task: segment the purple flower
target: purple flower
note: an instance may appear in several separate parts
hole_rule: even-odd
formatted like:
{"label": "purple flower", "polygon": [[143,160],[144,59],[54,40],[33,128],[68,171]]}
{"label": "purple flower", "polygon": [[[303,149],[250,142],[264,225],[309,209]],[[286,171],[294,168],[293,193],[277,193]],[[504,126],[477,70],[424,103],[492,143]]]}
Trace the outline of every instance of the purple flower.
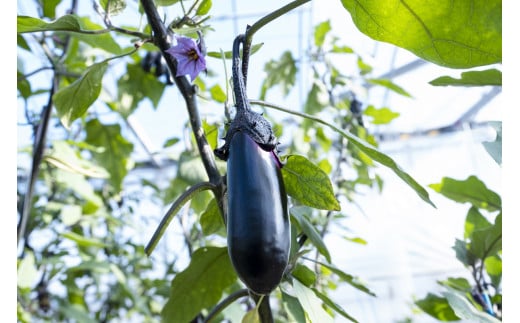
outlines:
{"label": "purple flower", "polygon": [[179,36],[176,35],[177,44],[165,51],[173,56],[177,61],[177,72],[176,76],[189,75],[192,81],[195,79],[200,72],[206,69],[206,62],[201,49],[197,43],[191,38]]}

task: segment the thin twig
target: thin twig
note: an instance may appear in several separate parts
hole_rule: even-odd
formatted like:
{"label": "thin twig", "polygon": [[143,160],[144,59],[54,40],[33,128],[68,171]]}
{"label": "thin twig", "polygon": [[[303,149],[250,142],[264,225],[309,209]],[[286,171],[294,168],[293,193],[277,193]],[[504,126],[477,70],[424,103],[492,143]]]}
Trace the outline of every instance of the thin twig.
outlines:
{"label": "thin twig", "polygon": [[238,299],[244,297],[249,296],[249,291],[246,289],[242,289],[233,293],[228,296],[218,304],[211,310],[206,317],[203,322],[208,323],[212,320],[224,309],[232,303]]}

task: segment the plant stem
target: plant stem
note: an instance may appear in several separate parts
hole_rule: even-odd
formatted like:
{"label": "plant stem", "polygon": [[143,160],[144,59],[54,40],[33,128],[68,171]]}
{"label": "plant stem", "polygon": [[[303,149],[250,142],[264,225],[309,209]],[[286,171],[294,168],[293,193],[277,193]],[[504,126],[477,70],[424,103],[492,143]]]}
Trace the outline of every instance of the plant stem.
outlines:
{"label": "plant stem", "polygon": [[191,84],[185,76],[176,76],[177,72],[177,61],[170,55],[164,52],[171,47],[171,35],[162,21],[153,0],[141,0],[142,6],[152,30],[154,44],[159,47],[174,80],[186,103],[190,123],[204,167],[210,181],[214,186],[213,191],[218,202],[219,208],[223,217],[225,217],[226,212],[223,201],[224,197],[225,185],[216,164],[215,157],[204,133],[197,105],[196,95],[197,87]]}
{"label": "plant stem", "polygon": [[246,289],[242,289],[233,293],[228,296],[213,308],[210,313],[209,312],[203,322],[208,323],[213,319],[224,309],[239,298],[245,297],[249,295],[249,291]]}
{"label": "plant stem", "polygon": [[177,198],[165,215],[162,219],[154,234],[145,249],[145,253],[150,256],[167,227],[173,218],[184,205],[187,202],[197,193],[206,190],[210,189],[214,191],[217,187],[213,183],[207,182],[202,182],[192,186]]}
{"label": "plant stem", "polygon": [[312,0],[296,0],[284,6],[263,17],[256,22],[250,27],[246,30],[246,38],[245,42],[249,48],[252,41],[252,37],[257,31],[270,22],[278,18],[288,12]]}

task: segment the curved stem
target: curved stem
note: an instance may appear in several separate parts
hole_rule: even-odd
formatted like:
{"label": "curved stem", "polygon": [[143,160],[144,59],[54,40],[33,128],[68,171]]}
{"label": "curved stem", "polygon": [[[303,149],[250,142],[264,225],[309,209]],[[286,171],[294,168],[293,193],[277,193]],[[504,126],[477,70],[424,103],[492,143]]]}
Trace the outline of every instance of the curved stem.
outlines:
{"label": "curved stem", "polygon": [[252,40],[253,35],[260,29],[267,24],[272,21],[290,11],[312,0],[296,0],[284,6],[265,16],[260,19],[247,29],[245,39],[246,47],[250,47]]}
{"label": "curved stem", "polygon": [[147,245],[145,249],[145,253],[150,256],[157,244],[160,238],[161,238],[170,222],[177,213],[184,205],[188,201],[197,193],[209,189],[215,191],[216,187],[213,183],[207,182],[201,182],[192,186],[177,198],[165,215],[161,221],[150,241]]}
{"label": "curved stem", "polygon": [[224,309],[239,298],[245,297],[249,295],[249,291],[246,289],[242,289],[233,293],[228,296],[213,308],[210,313],[209,312],[203,322],[208,323],[213,319]]}
{"label": "curved stem", "polygon": [[275,321],[274,320],[269,300],[269,295],[259,295],[252,293],[251,294],[254,300],[258,307],[258,313],[260,318],[260,322],[263,323],[272,323]]}

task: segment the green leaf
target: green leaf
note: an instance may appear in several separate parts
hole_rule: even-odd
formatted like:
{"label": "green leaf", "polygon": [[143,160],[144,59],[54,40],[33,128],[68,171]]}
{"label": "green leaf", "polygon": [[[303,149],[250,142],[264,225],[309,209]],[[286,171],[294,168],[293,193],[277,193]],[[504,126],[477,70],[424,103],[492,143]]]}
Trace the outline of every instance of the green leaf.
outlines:
{"label": "green leaf", "polygon": [[314,30],[314,40],[316,47],[320,47],[324,44],[325,38],[327,34],[331,29],[330,21],[328,20],[317,25]]}
{"label": "green leaf", "polygon": [[326,312],[322,306],[322,302],[316,295],[313,290],[307,287],[298,281],[299,280],[294,279],[292,284],[297,298],[306,312],[311,323],[322,323],[333,322],[333,318]]}
{"label": "green leaf", "polygon": [[77,223],[81,218],[82,214],[82,210],[80,206],[78,205],[66,205],[61,209],[60,214],[61,222],[67,226],[70,226]]}
{"label": "green leaf", "polygon": [[315,283],[316,279],[316,275],[314,271],[310,269],[306,266],[299,263],[297,263],[291,272],[291,275],[297,279],[306,286],[310,287]]}
{"label": "green leaf", "polygon": [[121,127],[119,124],[107,125],[102,125],[98,119],[92,119],[86,123],[86,142],[94,146],[104,148],[102,152],[92,152],[93,158],[103,167],[108,171],[110,175],[109,182],[116,193],[121,191],[123,180],[128,172],[133,166],[130,156],[133,151],[133,144],[124,138],[121,133]]}
{"label": "green leaf", "polygon": [[170,138],[164,142],[166,143],[163,144],[163,148],[167,148],[172,146],[179,142],[180,140],[179,138],[175,137],[174,138]]}
{"label": "green leaf", "polygon": [[215,124],[210,124],[205,120],[203,120],[202,125],[207,141],[213,151],[216,147],[217,149],[218,141],[218,126]]}
{"label": "green leaf", "polygon": [[437,319],[441,321],[456,321],[460,320],[451,307],[446,298],[442,297],[429,293],[425,298],[414,302],[423,312],[424,312]]}
{"label": "green leaf", "polygon": [[483,260],[488,257],[495,255],[502,250],[502,217],[500,213],[496,218],[494,225],[483,229],[472,231],[470,246],[469,250],[478,258]]}
{"label": "green leaf", "polygon": [[[113,54],[118,55],[122,54],[122,50],[118,43],[115,40],[110,33],[87,34],[85,33],[72,33],[71,36],[77,39],[86,43],[94,48],[102,49],[108,52]],[[99,25],[94,23],[87,17],[78,17],[79,22],[81,25],[82,30],[101,30],[104,28]]]}
{"label": "green leaf", "polygon": [[334,45],[332,51],[334,53],[344,53],[349,54],[354,53],[354,51],[351,47],[345,46],[338,46]]}
{"label": "green leaf", "polygon": [[[207,56],[219,59],[222,59],[222,53],[219,51],[208,51]],[[263,43],[259,43],[259,44],[252,45],[250,51],[250,55],[252,55],[256,53],[263,45]],[[232,56],[232,51],[228,51],[224,52],[224,58],[227,59],[232,59],[233,55]],[[242,53],[241,49],[240,52],[241,53]]]}
{"label": "green leaf", "polygon": [[178,0],[154,0],[155,5],[158,6],[170,6],[180,1]]}
{"label": "green leaf", "polygon": [[71,123],[84,115],[89,107],[95,102],[99,95],[101,90],[103,77],[108,65],[106,61],[94,64],[87,69],[81,77],[68,86],[60,89],[54,94],[53,99],[59,117],[63,125],[69,130]]}
{"label": "green leaf", "polygon": [[490,227],[492,224],[479,212],[478,208],[472,206],[468,212],[465,222],[465,226],[464,237],[466,239],[470,238],[475,230],[481,230]]}
{"label": "green leaf", "polygon": [[358,322],[358,321],[347,313],[346,312],[342,307],[333,301],[326,295],[320,292],[317,289],[313,288],[312,289],[316,295],[317,296],[328,306],[341,315],[347,319],[353,322]]}
{"label": "green leaf", "polygon": [[373,70],[373,67],[367,63],[361,58],[363,57],[358,56],[357,61],[357,65],[360,71],[361,76],[362,75],[365,75],[369,73]]}
{"label": "green leaf", "polygon": [[434,203],[430,200],[428,192],[407,173],[401,169],[401,167],[389,156],[377,150],[376,148],[350,133],[347,132],[340,129],[335,126],[328,124],[328,125],[344,137],[349,140],[349,142],[372,159],[391,169],[397,175],[406,183],[426,202],[434,207],[435,207]]}
{"label": "green leaf", "polygon": [[487,272],[491,279],[492,284],[496,287],[500,285],[502,276],[502,262],[501,258],[496,255],[495,256],[489,257],[485,259],[484,264]]}
{"label": "green leaf", "polygon": [[246,313],[242,319],[241,323],[261,323],[260,315],[259,314],[258,310],[258,306],[255,306],[255,307]]}
{"label": "green leaf", "polygon": [[382,124],[386,124],[390,123],[393,119],[397,118],[400,114],[396,112],[394,112],[388,108],[384,107],[380,109],[375,108],[373,105],[369,105],[363,112],[364,115],[368,116],[373,118],[371,122],[371,123],[375,125]]}
{"label": "green leaf", "polygon": [[59,31],[57,30],[66,31],[81,31],[81,26],[77,16],[68,14],[63,16],[56,20],[51,22],[47,22],[43,20],[37,18],[26,16],[17,16],[17,33],[37,32],[46,31]]}
{"label": "green leaf", "polygon": [[443,281],[439,281],[439,284],[463,292],[471,292],[472,288],[471,284],[470,284],[466,278],[457,278],[449,277],[447,280]]}
{"label": "green leaf", "polygon": [[139,102],[145,98],[150,100],[154,107],[157,107],[165,89],[166,85],[151,73],[146,73],[138,63],[127,65],[127,72],[121,76],[117,83],[118,85],[118,102],[117,102],[119,110],[124,116],[130,116],[137,107]]}
{"label": "green leaf", "polygon": [[359,30],[368,36],[376,40],[390,43],[403,48],[426,60],[442,66],[453,68],[468,68],[502,62],[502,2],[498,0],[453,1],[447,0],[436,1],[435,5],[422,1],[382,0],[378,1],[366,0],[341,0],[342,4],[350,13],[353,21]]}
{"label": "green leaf", "polygon": [[410,94],[401,87],[394,83],[390,80],[386,79],[367,79],[367,82],[371,84],[378,85],[382,86],[394,92],[404,96],[407,97],[412,97]]}
{"label": "green leaf", "polygon": [[202,1],[198,8],[196,12],[196,15],[201,16],[206,15],[210,10],[212,6],[212,0],[202,0]]}
{"label": "green leaf", "polygon": [[266,63],[264,69],[266,75],[262,84],[260,98],[260,100],[265,100],[267,91],[275,86],[281,86],[282,94],[285,98],[295,84],[297,71],[296,62],[290,51],[284,51],[279,60],[271,60]]}
{"label": "green leaf", "polygon": [[65,232],[60,234],[61,236],[74,242],[79,246],[82,247],[95,247],[102,248],[107,246],[106,244],[99,240],[100,239],[86,237],[82,235],[72,232]]}
{"label": "green leaf", "polygon": [[490,211],[494,211],[501,210],[501,199],[498,194],[488,189],[484,183],[475,176],[470,176],[465,180],[458,180],[447,177],[442,178],[441,183],[428,185],[433,189],[448,198],[460,203],[470,202],[473,206]]}
{"label": "green leaf", "polygon": [[326,88],[320,83],[314,82],[307,96],[306,102],[304,108],[304,113],[314,114],[320,112],[328,105],[329,101],[329,97]]}
{"label": "green leaf", "polygon": [[126,1],[124,0],[100,0],[100,5],[106,13],[112,16],[114,16],[122,12],[126,7]]}
{"label": "green leaf", "polygon": [[496,162],[500,165],[502,164],[502,123],[501,121],[498,121],[494,122],[489,122],[490,125],[495,129],[496,133],[496,137],[494,141],[490,142],[484,142],[482,143],[486,150]]}
{"label": "green leaf", "polygon": [[91,183],[87,181],[83,175],[76,173],[72,173],[59,169],[57,169],[53,174],[53,178],[55,182],[61,185],[66,188],[71,190],[80,197],[88,201],[82,205],[82,213],[87,214],[92,214],[98,210],[103,204],[103,200],[96,194],[93,187]]}
{"label": "green leaf", "polygon": [[346,273],[334,266],[329,264],[321,263],[323,262],[318,262],[320,265],[328,269],[338,276],[341,280],[349,284],[357,289],[366,293],[372,296],[376,296],[377,295],[373,292],[361,282],[360,282],[358,278]]}
{"label": "green leaf", "polygon": [[76,153],[66,141],[54,141],[52,149],[48,153],[44,155],[43,160],[57,167],[67,171],[76,173],[93,178],[108,178],[109,176],[108,172],[104,169],[96,165],[90,161],[81,157],[80,154]]}
{"label": "green leaf", "polygon": [[206,209],[202,214],[200,219],[200,223],[202,231],[205,236],[208,236],[214,233],[217,233],[223,236],[226,236],[225,226],[223,222],[222,218],[217,202],[215,198],[213,198],[208,205]]}
{"label": "green leaf", "polygon": [[36,267],[35,262],[35,258],[33,253],[29,251],[26,251],[25,255],[18,265],[17,270],[17,286],[23,289],[27,288],[28,289],[34,287],[39,277],[39,273]]}
{"label": "green leaf", "polygon": [[202,310],[216,304],[222,296],[224,289],[228,287],[236,281],[237,277],[229,259],[227,248],[211,247],[204,247],[196,250],[193,254],[190,263],[186,269],[179,273],[173,278],[170,297],[163,309],[161,315],[165,322],[177,323],[185,323],[190,321]]}
{"label": "green leaf", "polygon": [[312,211],[308,208],[303,206],[295,206],[290,209],[290,214],[292,219],[296,221],[299,227],[307,236],[314,246],[318,249],[319,253],[325,257],[330,264],[331,261],[330,254],[328,250],[326,245],[322,239],[321,236],[316,229],[308,219],[307,214]]}
{"label": "green leaf", "polygon": [[469,252],[468,247],[466,242],[458,239],[455,239],[455,245],[451,248],[455,251],[457,259],[466,266],[470,266],[474,264],[475,264],[475,257]]}
{"label": "green leaf", "polygon": [[62,1],[60,0],[45,0],[47,1],[43,1],[42,6],[43,4],[43,16],[47,17],[51,19],[55,19],[55,12],[56,6]]}
{"label": "green leaf", "polygon": [[218,84],[217,84],[210,88],[210,93],[213,100],[220,103],[225,103],[227,99],[227,98],[226,94]]}
{"label": "green leaf", "polygon": [[290,295],[282,291],[282,300],[285,307],[288,313],[291,317],[294,322],[301,323],[306,323],[305,312],[297,298]]}
{"label": "green leaf", "polygon": [[494,69],[487,69],[489,70],[461,72],[461,79],[453,78],[449,76],[444,76],[434,79],[428,83],[435,86],[463,86],[467,87],[476,86],[502,86],[502,74],[500,70]]}
{"label": "green leaf", "polygon": [[471,304],[469,300],[461,293],[454,290],[449,290],[443,293],[452,309],[460,319],[469,320],[470,322],[489,323],[497,323],[502,322],[490,315],[484,312],[479,311],[475,306]]}
{"label": "green leaf", "polygon": [[330,180],[326,173],[303,156],[297,155],[289,155],[286,162],[282,168],[282,174],[287,194],[296,199],[303,204],[314,208],[328,210],[341,210],[339,203],[335,197],[332,185]]}

